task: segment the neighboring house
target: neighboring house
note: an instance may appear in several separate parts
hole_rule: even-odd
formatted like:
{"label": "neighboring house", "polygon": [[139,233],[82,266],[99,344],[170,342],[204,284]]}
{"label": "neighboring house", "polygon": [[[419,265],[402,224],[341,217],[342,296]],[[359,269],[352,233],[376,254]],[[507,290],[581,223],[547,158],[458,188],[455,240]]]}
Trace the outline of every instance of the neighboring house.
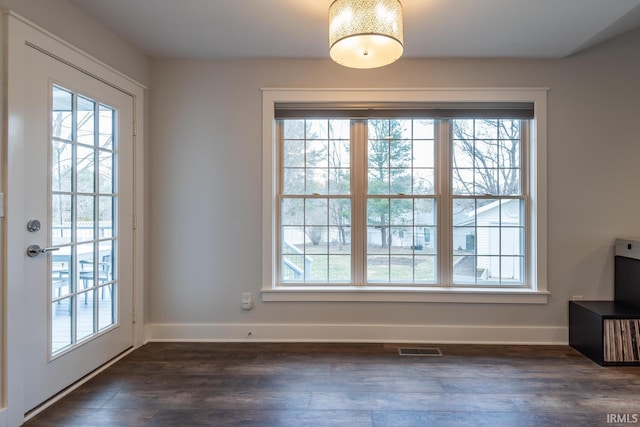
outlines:
{"label": "neighboring house", "polygon": [[463,263],[475,265],[477,281],[508,281],[521,282],[523,275],[522,257],[524,248],[523,218],[521,214],[521,200],[517,199],[495,200],[475,210],[467,210],[454,216],[453,244],[454,252],[461,255],[456,261],[454,268],[454,280],[474,282],[472,270],[462,267]]}

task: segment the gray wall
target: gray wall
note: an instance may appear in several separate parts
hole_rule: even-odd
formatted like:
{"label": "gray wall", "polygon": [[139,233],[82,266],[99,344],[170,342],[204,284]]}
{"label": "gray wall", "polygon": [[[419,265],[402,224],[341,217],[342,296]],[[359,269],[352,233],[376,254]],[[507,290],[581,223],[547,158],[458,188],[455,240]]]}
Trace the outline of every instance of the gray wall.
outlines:
{"label": "gray wall", "polygon": [[[613,261],[612,243],[617,236],[640,235],[640,172],[639,115],[640,32],[634,32],[565,60],[405,60],[377,70],[349,70],[326,60],[201,60],[156,59],[152,61],[150,184],[150,273],[147,323],[180,325],[201,324],[260,324],[305,325],[323,324],[474,325],[538,327],[567,327],[567,301],[577,293],[588,299],[612,299]],[[367,88],[424,87],[549,87],[548,179],[548,283],[551,294],[547,305],[524,305],[429,303],[307,303],[259,302],[251,313],[240,310],[240,295],[243,290],[259,295],[261,272],[261,87]]]}

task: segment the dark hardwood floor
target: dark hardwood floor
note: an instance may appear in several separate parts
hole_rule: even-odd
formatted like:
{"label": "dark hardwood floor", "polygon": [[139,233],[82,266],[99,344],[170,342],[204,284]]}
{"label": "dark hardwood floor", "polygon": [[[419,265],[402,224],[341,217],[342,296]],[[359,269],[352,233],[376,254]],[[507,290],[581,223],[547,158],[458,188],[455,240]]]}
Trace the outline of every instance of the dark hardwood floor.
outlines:
{"label": "dark hardwood floor", "polygon": [[25,424],[30,427],[43,426],[359,426],[609,426],[608,421],[633,421],[640,416],[640,367],[601,367],[567,346],[521,346],[441,345],[442,357],[398,356],[398,345],[378,344],[150,343],[137,350]]}

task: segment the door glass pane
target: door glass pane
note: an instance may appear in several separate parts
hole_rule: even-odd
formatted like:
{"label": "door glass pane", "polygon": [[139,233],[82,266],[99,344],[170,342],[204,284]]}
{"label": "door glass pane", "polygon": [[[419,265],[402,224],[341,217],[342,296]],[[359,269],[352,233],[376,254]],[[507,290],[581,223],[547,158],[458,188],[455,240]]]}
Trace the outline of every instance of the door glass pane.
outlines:
{"label": "door glass pane", "polygon": [[77,204],[77,242],[90,241],[94,240],[94,204],[95,196],[84,196],[78,195],[77,198],[78,203]]}
{"label": "door glass pane", "polygon": [[114,110],[104,105],[100,105],[99,110],[99,147],[109,150],[113,149],[114,135],[114,129],[115,125],[114,118]]}
{"label": "door glass pane", "polygon": [[51,194],[51,234],[52,236],[51,243],[56,246],[70,243],[72,238],[71,227],[72,196],[67,194]]}
{"label": "door glass pane", "polygon": [[85,292],[80,293],[76,299],[77,309],[77,340],[79,341],[88,337],[94,333],[94,290],[90,290]]}
{"label": "door glass pane", "polygon": [[113,164],[112,159],[113,153],[109,151],[99,151],[99,191],[102,193],[113,193]]}
{"label": "door glass pane", "polygon": [[72,337],[71,318],[72,320],[71,304],[72,298],[67,298],[60,301],[53,302],[51,305],[51,352],[54,354],[62,350],[71,345],[73,341]]}
{"label": "door glass pane", "polygon": [[87,193],[94,193],[94,188],[95,177],[94,168],[94,158],[95,150],[91,148],[81,146],[77,146],[76,169],[76,183],[78,192]]}
{"label": "door glass pane", "polygon": [[77,107],[78,105],[77,116],[77,141],[82,144],[93,145],[95,144],[95,140],[94,136],[95,130],[95,103],[86,97],[78,96]]}
{"label": "door glass pane", "polygon": [[118,198],[116,176],[114,172],[117,161],[116,140],[116,110],[101,104],[90,98],[57,86],[52,86],[51,163],[50,214],[50,244],[60,249],[52,253],[49,272],[51,317],[50,334],[51,355],[55,356],[90,339],[99,332],[117,324],[117,253],[116,210]]}
{"label": "door glass pane", "polygon": [[71,191],[72,183],[72,176],[73,146],[72,144],[53,139],[52,142],[52,153],[51,151],[52,160],[51,167],[52,189],[58,191]]}
{"label": "door glass pane", "polygon": [[69,91],[57,86],[53,86],[52,95],[52,113],[51,134],[53,138],[58,138],[67,140],[71,140],[73,131],[73,94]]}

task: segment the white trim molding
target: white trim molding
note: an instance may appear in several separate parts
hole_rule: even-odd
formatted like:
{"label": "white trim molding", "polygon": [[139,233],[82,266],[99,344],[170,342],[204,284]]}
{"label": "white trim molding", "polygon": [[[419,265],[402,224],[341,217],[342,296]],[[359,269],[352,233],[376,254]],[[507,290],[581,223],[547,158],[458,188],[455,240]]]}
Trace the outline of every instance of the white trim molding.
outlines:
{"label": "white trim molding", "polygon": [[5,267],[2,278],[6,288],[6,299],[4,308],[6,312],[5,367],[4,388],[6,392],[4,399],[8,409],[1,416],[6,418],[6,425],[15,426],[24,423],[24,375],[23,354],[30,349],[24,348],[23,340],[22,303],[24,299],[24,207],[25,197],[22,185],[23,167],[28,157],[24,150],[24,110],[23,95],[25,58],[24,51],[27,44],[132,96],[134,104],[134,120],[137,126],[134,138],[134,213],[137,221],[134,233],[134,305],[133,344],[134,348],[143,344],[144,336],[143,322],[144,294],[144,207],[144,86],[11,11],[3,10],[6,40],[5,85],[5,122],[7,126],[3,131],[2,142],[6,156],[4,163],[6,167],[6,210],[4,244],[6,251],[3,261]]}
{"label": "white trim molding", "polygon": [[353,324],[247,324],[149,324],[145,326],[146,341],[222,342],[370,342],[478,344],[568,345],[568,327],[523,326],[465,325],[423,325]]}

